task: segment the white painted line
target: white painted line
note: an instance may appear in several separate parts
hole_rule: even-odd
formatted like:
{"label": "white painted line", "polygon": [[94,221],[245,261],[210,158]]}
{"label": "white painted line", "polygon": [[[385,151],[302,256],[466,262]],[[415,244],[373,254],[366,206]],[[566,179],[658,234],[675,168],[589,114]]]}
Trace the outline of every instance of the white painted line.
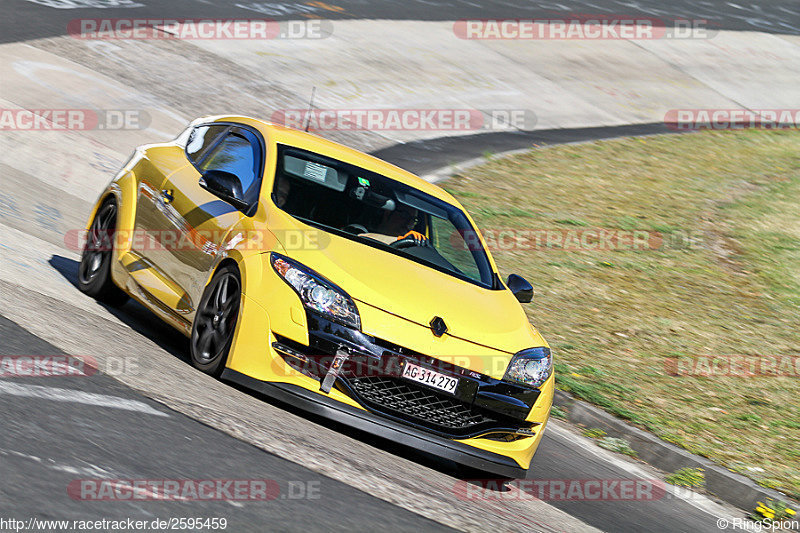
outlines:
{"label": "white painted line", "polygon": [[83,466],[75,467],[68,465],[57,463],[51,459],[44,460],[40,457],[12,450],[0,448],[0,456],[12,456],[32,461],[41,464],[45,467],[75,475],[80,475],[92,478],[122,479],[126,477],[121,474],[107,470],[82,460],[88,466],[84,467]]}
{"label": "white painted line", "polygon": [[75,390],[59,388],[52,388],[35,385],[24,385],[0,379],[0,394],[6,394],[14,396],[38,398],[48,400],[79,403],[89,405],[133,411],[165,417],[169,415],[155,409],[143,402],[99,394]]}

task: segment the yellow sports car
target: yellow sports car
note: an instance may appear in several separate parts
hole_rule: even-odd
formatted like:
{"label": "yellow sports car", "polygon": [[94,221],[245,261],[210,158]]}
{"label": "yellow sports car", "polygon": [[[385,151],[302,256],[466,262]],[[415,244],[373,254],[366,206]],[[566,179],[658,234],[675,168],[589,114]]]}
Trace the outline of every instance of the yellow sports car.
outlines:
{"label": "yellow sports car", "polygon": [[190,338],[191,360],[198,369],[369,432],[501,476],[524,477],[547,424],[555,387],[549,346],[528,321],[520,303],[532,300],[531,284],[512,274],[504,284],[478,230],[459,202],[442,189],[379,159],[307,133],[240,116],[221,116],[196,120],[172,142],[140,146],[99,198],[91,215],[78,275],[81,291],[113,305],[131,296]]}

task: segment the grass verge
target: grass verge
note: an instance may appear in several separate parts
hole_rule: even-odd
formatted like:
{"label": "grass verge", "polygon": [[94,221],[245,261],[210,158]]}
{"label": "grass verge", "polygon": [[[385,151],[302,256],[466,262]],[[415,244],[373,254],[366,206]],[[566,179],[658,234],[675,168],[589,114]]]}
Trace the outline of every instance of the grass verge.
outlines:
{"label": "grass verge", "polygon": [[[554,348],[558,386],[676,444],[751,477],[765,486],[780,489],[800,499],[800,376],[670,375],[670,358],[734,356],[790,357],[800,355],[800,132],[755,130],[625,139],[552,147],[490,162],[449,179],[443,185],[465,205],[484,234],[502,273],[520,273],[534,284],[536,294],[525,310],[533,322]],[[593,240],[590,230],[639,232],[639,246],[632,246],[630,236],[609,243]]]}

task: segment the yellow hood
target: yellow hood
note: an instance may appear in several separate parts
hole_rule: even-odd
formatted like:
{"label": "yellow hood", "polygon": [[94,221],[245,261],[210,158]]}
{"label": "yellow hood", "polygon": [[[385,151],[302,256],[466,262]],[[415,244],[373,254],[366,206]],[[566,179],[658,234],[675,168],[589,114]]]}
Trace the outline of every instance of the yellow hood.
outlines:
{"label": "yellow hood", "polygon": [[[492,349],[512,353],[530,347],[543,345],[544,341],[530,325],[520,304],[509,290],[495,290],[487,289],[459,279],[401,256],[341,237],[326,233],[319,247],[293,247],[283,243],[288,256],[302,263],[345,290],[355,301],[360,310],[366,304],[421,326],[434,339],[429,324],[434,317],[442,317],[448,328],[446,336],[450,336]],[[403,339],[389,338],[387,340],[403,345]]]}

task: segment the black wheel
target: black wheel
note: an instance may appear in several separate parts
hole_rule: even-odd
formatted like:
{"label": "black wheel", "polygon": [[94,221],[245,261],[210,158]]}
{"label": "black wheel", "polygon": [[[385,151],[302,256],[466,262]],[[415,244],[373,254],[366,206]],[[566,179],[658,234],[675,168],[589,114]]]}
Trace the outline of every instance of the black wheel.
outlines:
{"label": "black wheel", "polygon": [[190,344],[191,357],[193,365],[204,372],[216,377],[220,375],[224,367],[232,341],[237,321],[241,296],[241,286],[238,269],[231,265],[227,265],[216,272],[204,293],[194,319]]}
{"label": "black wheel", "polygon": [[113,253],[114,234],[116,230],[117,212],[117,207],[114,199],[108,199],[99,208],[90,227],[87,237],[87,241],[83,249],[78,274],[78,288],[86,294],[102,302],[115,306],[122,305],[129,297],[113,283],[111,276],[111,264]]}

